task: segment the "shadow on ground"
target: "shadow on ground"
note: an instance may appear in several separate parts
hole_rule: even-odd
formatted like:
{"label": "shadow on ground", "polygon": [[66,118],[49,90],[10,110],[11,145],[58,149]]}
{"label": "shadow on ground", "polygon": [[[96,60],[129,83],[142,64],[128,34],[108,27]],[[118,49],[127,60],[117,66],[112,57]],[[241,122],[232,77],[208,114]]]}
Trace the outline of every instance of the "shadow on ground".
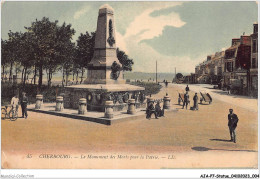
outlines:
{"label": "shadow on ground", "polygon": [[221,139],[209,139],[212,141],[216,141],[229,142],[233,142],[231,140]]}

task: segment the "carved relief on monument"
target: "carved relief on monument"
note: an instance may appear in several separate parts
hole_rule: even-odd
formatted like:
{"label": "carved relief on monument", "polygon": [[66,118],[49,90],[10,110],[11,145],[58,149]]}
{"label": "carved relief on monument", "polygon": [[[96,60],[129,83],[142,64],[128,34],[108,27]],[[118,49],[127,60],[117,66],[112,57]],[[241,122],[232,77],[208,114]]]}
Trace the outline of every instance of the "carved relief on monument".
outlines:
{"label": "carved relief on monument", "polygon": [[96,102],[99,104],[101,104],[103,100],[102,95],[103,94],[100,93],[96,94]]}
{"label": "carved relief on monument", "polygon": [[111,71],[112,69],[111,74],[111,79],[117,80],[120,74],[120,68],[121,68],[119,64],[118,64],[115,60],[111,66]]}
{"label": "carved relief on monument", "polygon": [[93,93],[92,92],[88,92],[87,95],[86,99],[87,97],[87,103],[91,103],[93,99]]}
{"label": "carved relief on monument", "polygon": [[119,103],[120,104],[122,104],[124,102],[123,99],[123,94],[122,93],[118,93],[117,100]]}
{"label": "carved relief on monument", "polygon": [[111,18],[109,21],[109,36],[107,40],[108,44],[109,42],[110,47],[114,46],[112,45],[115,44],[115,40],[113,36],[113,26]]}
{"label": "carved relief on monument", "polygon": [[123,99],[124,103],[127,103],[129,99],[129,93],[127,92],[125,92],[123,96]]}

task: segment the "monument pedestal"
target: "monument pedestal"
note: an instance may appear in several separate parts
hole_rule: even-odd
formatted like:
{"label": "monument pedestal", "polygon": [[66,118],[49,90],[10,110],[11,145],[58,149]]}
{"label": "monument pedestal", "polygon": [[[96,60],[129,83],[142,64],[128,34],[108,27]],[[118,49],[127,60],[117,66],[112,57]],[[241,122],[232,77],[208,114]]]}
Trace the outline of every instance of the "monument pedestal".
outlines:
{"label": "monument pedestal", "polygon": [[146,104],[144,103],[145,97],[144,92],[143,94],[144,88],[142,87],[127,84],[123,84],[119,85],[115,84],[84,84],[80,85],[77,85],[65,87],[64,106],[66,108],[78,109],[79,103],[79,98],[87,98],[87,111],[94,111],[105,112],[105,101],[113,101],[114,105],[114,111],[122,111],[128,109],[128,99],[135,99],[136,104],[136,108],[145,108]]}

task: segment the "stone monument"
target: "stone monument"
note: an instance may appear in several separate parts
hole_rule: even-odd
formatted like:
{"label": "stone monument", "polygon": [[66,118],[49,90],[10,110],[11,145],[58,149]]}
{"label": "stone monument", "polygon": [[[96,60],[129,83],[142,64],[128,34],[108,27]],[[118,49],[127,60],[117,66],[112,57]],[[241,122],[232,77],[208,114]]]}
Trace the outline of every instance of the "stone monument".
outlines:
{"label": "stone monument", "polygon": [[107,4],[102,6],[99,10],[99,14],[98,18],[96,34],[95,41],[95,45],[94,54],[92,59],[88,65],[87,79],[84,83],[91,84],[121,84],[125,82],[122,77],[122,71],[121,73],[122,68],[118,59],[117,60],[116,45],[115,27],[114,18],[114,10]]}
{"label": "stone monument", "polygon": [[105,111],[105,101],[113,101],[114,105],[113,107],[114,111],[127,110],[128,106],[128,99],[135,99],[136,108],[145,107],[145,96],[143,92],[145,88],[132,85],[126,84],[123,78],[122,70],[122,66],[117,58],[116,47],[115,25],[114,16],[114,10],[107,4],[100,7],[99,11],[95,41],[94,55],[88,66],[87,78],[84,82],[84,84],[78,85],[69,86],[65,88],[64,105],[65,108],[72,108],[77,109],[79,104],[79,98],[87,98],[87,110],[92,111]]}

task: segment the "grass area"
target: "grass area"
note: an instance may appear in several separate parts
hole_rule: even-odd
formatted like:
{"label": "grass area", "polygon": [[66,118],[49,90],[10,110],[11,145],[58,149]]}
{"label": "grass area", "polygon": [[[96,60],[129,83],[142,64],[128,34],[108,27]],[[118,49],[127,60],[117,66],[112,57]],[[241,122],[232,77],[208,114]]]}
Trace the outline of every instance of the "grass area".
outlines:
{"label": "grass area", "polygon": [[37,90],[38,92],[44,96],[44,102],[54,102],[56,99],[56,92],[57,90],[58,94],[62,92],[64,90],[60,87],[52,87],[48,88],[47,86],[42,86],[42,88],[40,89],[38,89],[37,85],[30,84],[26,84],[24,87],[22,84],[13,85],[9,83],[1,83],[1,106],[10,104],[11,100],[14,95],[19,93],[19,97],[21,98],[22,94],[22,92],[25,92],[28,98],[30,104],[31,103],[35,103],[36,101]]}
{"label": "grass area", "polygon": [[135,85],[138,86],[143,87],[145,88],[145,92],[144,90],[145,95],[156,94],[159,92],[162,87],[161,85],[151,82],[130,82],[131,85]]}

